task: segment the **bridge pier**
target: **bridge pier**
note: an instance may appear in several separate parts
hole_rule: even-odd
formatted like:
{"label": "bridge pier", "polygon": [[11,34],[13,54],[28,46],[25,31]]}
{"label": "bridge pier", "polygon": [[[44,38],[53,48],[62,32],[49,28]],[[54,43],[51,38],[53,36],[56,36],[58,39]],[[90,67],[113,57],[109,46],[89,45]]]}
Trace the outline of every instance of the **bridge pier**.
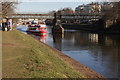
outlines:
{"label": "bridge pier", "polygon": [[64,34],[64,28],[62,26],[61,21],[56,18],[56,12],[54,15],[53,23],[52,34],[62,34],[60,35]]}

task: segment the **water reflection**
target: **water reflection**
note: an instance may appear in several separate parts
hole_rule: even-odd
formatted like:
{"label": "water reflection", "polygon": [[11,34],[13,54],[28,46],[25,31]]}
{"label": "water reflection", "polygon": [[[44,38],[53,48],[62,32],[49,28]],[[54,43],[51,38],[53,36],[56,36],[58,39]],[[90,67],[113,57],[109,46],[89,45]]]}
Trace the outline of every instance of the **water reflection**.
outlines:
{"label": "water reflection", "polygon": [[27,25],[21,25],[23,26],[18,26],[16,29],[26,34],[28,33],[26,31],[28,27]]}
{"label": "water reflection", "polygon": [[65,36],[63,42],[64,46],[63,44],[62,48],[63,46],[62,51],[63,52],[68,55],[75,59],[81,63],[91,68],[97,72],[101,73],[102,74],[107,77],[113,78],[118,77],[118,62],[119,64],[118,60],[120,57],[118,54],[120,50],[120,36],[109,35],[98,34],[83,32],[85,31],[77,31],[75,32],[65,32]]}
{"label": "water reflection", "polygon": [[53,34],[53,39],[54,47],[59,50],[61,51],[62,47],[62,39],[64,36],[64,34]]}
{"label": "water reflection", "polygon": [[36,34],[36,39],[40,41],[45,43],[46,41],[46,36],[42,35],[38,36]]}
{"label": "water reflection", "polygon": [[[52,36],[51,31],[51,27],[48,26],[47,29],[47,36],[45,37],[37,36],[33,36],[37,39],[44,42],[49,45],[61,51],[71,57],[83,64],[85,65],[108,78],[118,78],[120,75],[118,73],[119,65],[118,65],[120,62],[120,55],[119,57],[120,49],[120,36],[118,35],[105,35],[101,34],[89,33],[83,31],[69,30],[65,30],[64,35],[54,34]],[[19,30],[21,28],[20,26]]]}

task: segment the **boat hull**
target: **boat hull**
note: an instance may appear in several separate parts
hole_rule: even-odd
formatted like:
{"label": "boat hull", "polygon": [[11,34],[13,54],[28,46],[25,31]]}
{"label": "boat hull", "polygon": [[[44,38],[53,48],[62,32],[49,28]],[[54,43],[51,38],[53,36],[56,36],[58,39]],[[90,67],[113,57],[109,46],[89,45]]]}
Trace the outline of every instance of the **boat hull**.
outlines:
{"label": "boat hull", "polygon": [[41,31],[31,30],[27,30],[27,32],[38,35],[41,35],[46,36],[46,31]]}

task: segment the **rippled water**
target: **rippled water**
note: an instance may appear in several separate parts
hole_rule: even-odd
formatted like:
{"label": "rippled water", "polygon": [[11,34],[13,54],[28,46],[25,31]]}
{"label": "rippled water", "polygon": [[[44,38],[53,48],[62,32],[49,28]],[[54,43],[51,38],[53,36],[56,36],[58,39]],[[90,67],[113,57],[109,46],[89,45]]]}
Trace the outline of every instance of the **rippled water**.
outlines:
{"label": "rippled water", "polygon": [[[83,64],[97,72],[105,76],[105,77],[112,78],[118,78],[120,75],[118,74],[119,68],[118,64],[120,60],[119,61],[120,55],[119,57],[120,51],[120,35],[105,35],[101,34],[89,33],[84,31],[72,30],[65,30],[65,34],[63,35],[58,35],[56,34],[52,35],[51,32],[51,28],[52,27],[48,26],[47,31],[47,35],[46,37],[42,36],[34,36],[35,38],[40,40],[49,45],[61,51],[67,55],[78,61]],[[19,30],[22,29],[21,31],[25,32],[23,31],[27,28],[20,26],[22,27],[18,27]]]}

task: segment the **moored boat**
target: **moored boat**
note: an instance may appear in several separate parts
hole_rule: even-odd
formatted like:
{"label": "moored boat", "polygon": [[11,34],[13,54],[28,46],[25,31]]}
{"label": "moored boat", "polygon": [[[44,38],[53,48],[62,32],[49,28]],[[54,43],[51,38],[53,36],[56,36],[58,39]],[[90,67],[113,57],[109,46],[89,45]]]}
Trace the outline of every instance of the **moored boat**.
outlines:
{"label": "moored boat", "polygon": [[46,36],[46,26],[44,22],[39,22],[37,23],[33,23],[28,25],[27,33],[28,32],[33,33],[33,34]]}

